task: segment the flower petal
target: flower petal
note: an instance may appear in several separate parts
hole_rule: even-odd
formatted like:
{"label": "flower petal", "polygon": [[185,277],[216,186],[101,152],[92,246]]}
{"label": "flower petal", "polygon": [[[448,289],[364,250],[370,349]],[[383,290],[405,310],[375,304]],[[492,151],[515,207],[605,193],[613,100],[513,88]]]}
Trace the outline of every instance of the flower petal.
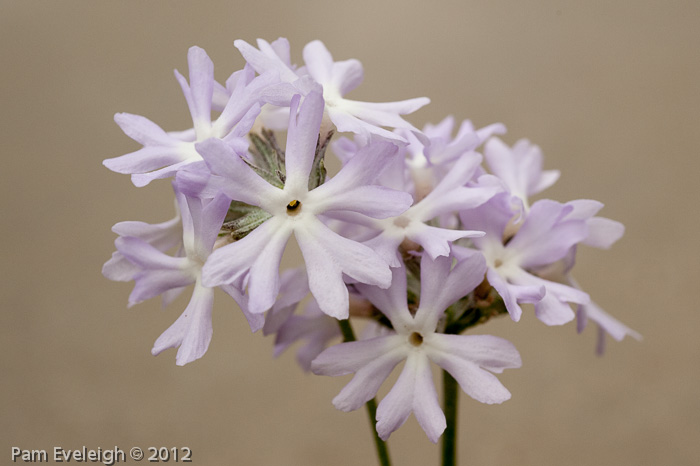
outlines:
{"label": "flower petal", "polygon": [[363,68],[360,62],[354,59],[348,59],[350,60],[338,61],[333,64],[331,85],[338,90],[339,94],[343,96],[357,87],[362,83],[364,75],[363,72]]}
{"label": "flower petal", "polygon": [[190,82],[189,85],[191,97],[191,101],[188,102],[195,130],[198,136],[207,134],[211,125],[211,109],[214,86],[214,66],[212,61],[203,49],[194,45],[188,52],[188,62]]}
{"label": "flower petal", "polygon": [[179,213],[176,217],[168,221],[156,224],[150,224],[138,221],[131,221],[119,222],[112,227],[112,231],[120,236],[130,236],[139,237],[161,251],[165,251],[178,245],[182,240],[182,228]]}
{"label": "flower petal", "polygon": [[280,275],[280,290],[279,295],[273,306],[265,316],[265,324],[263,330],[263,335],[268,335],[277,332],[293,313],[298,304],[308,295],[309,291],[307,274],[304,266],[285,270]]}
{"label": "flower petal", "polygon": [[499,294],[502,298],[512,320],[516,322],[520,320],[522,313],[522,309],[518,303],[532,303],[540,301],[546,295],[546,288],[541,285],[528,286],[514,285],[509,283],[496,270],[490,269],[486,272],[488,281]]}
{"label": "flower petal", "polygon": [[213,331],[211,317],[213,302],[213,289],[206,288],[198,284],[195,288],[191,299],[186,309],[181,315],[156,341],[151,352],[154,356],[169,348],[179,347],[176,359],[176,364],[181,366],[200,358],[206,353],[211,340]]}
{"label": "flower petal", "polygon": [[359,371],[362,368],[370,364],[381,356],[395,351],[402,346],[404,342],[404,338],[396,335],[391,335],[371,339],[340,343],[327,349],[316,358],[312,364],[312,372],[317,375],[336,376],[345,375]]}
{"label": "flower petal", "polygon": [[497,373],[502,373],[504,369],[519,368],[523,365],[519,352],[512,343],[502,338],[489,335],[463,335],[435,334],[427,344],[429,348],[433,348],[443,353],[458,357],[472,362],[484,369]]}
{"label": "flower petal", "polygon": [[133,280],[135,276],[139,273],[140,269],[139,267],[131,262],[119,252],[115,251],[107,262],[103,265],[102,272],[103,275],[110,280],[126,282]]}
{"label": "flower petal", "polygon": [[595,322],[605,330],[611,337],[617,341],[621,341],[627,335],[628,335],[638,340],[642,340],[642,335],[628,327],[607,313],[592,301],[590,304],[580,306],[585,309],[586,317]]}
{"label": "flower petal", "polygon": [[175,144],[152,146],[146,146],[136,151],[117,157],[104,160],[103,165],[114,172],[126,174],[144,173],[181,162],[187,159],[192,155],[186,146],[180,142]]}
{"label": "flower petal", "polygon": [[236,301],[247,320],[251,331],[254,333],[261,329],[265,322],[265,317],[260,314],[253,314],[249,312],[245,295],[236,286],[230,285],[219,285],[219,287]]}
{"label": "flower petal", "polygon": [[342,237],[331,230],[313,216],[308,222],[295,228],[295,234],[306,264],[310,289],[324,313],[340,319],[347,318],[349,302],[347,289],[342,278],[343,273],[362,283],[388,287],[391,281],[391,272],[389,266],[373,251],[369,247]]}
{"label": "flower petal", "polygon": [[351,380],[332,401],[334,406],[341,411],[348,412],[359,408],[371,399],[375,397],[379,388],[393,370],[398,363],[405,358],[405,354],[401,351],[395,351],[382,354],[357,371],[356,375]]}
{"label": "flower petal", "polygon": [[363,147],[344,165],[337,175],[309,193],[309,199],[313,199],[314,203],[319,206],[319,211],[332,210],[339,210],[334,204],[348,204],[353,199],[343,195],[348,191],[361,186],[372,185],[382,173],[397,152],[397,148],[393,143],[378,141]]}
{"label": "flower petal", "polygon": [[406,236],[411,240],[421,245],[431,259],[435,259],[441,256],[448,256],[450,252],[450,244],[454,241],[461,238],[472,238],[484,236],[484,232],[479,231],[459,230],[454,230],[429,226],[420,222],[413,222],[407,230]]}
{"label": "flower petal", "polygon": [[249,311],[254,314],[263,313],[269,309],[274,303],[278,295],[280,287],[279,269],[282,256],[291,233],[291,229],[288,225],[282,224],[274,233],[264,247],[259,253],[250,269],[248,281],[248,293],[249,297],[248,306]]}
{"label": "flower petal", "polygon": [[382,400],[379,404],[376,415],[377,423],[376,430],[380,438],[386,441],[392,432],[393,432],[403,425],[408,418],[413,408],[417,373],[420,367],[422,354],[417,352],[413,352],[409,354],[404,367],[398,379],[388,394]]}
{"label": "flower petal", "polygon": [[397,236],[384,232],[362,243],[363,244],[369,247],[374,251],[392,268],[399,267],[402,265],[401,258],[398,249],[399,246],[403,240],[403,236]]}
{"label": "flower petal", "polygon": [[324,213],[330,211],[353,211],[374,218],[382,219],[397,216],[406,211],[413,204],[413,199],[410,194],[381,186],[365,186],[356,187],[334,195],[329,196],[321,194],[330,190],[323,190],[319,193],[315,193],[320,187],[311,192],[314,205],[314,210],[318,213]]}
{"label": "flower petal", "polygon": [[393,132],[384,129],[378,126],[360,119],[342,108],[336,108],[328,106],[326,109],[331,120],[334,124],[339,132],[351,132],[362,136],[369,139],[370,135],[374,134],[390,141],[395,141],[402,144],[406,144],[407,140],[403,137]]}
{"label": "flower petal", "polygon": [[623,340],[625,336],[629,335],[639,341],[643,340],[641,334],[628,327],[607,313],[595,303],[591,301],[588,305],[579,305],[577,315],[577,330],[580,334],[585,328],[589,318],[597,324],[598,328],[598,339],[596,353],[602,356],[605,350],[605,339],[607,334],[617,341]]}
{"label": "flower petal", "polygon": [[460,212],[460,218],[465,228],[472,230],[484,231],[486,235],[482,238],[477,238],[473,240],[475,245],[482,249],[489,243],[496,242],[501,246],[504,232],[508,223],[513,216],[513,213],[510,208],[510,196],[506,193],[496,195],[487,202],[474,209],[467,210]]}
{"label": "flower petal", "polygon": [[594,200],[584,199],[580,199],[567,202],[566,205],[572,208],[570,212],[567,216],[567,218],[572,219],[587,220],[594,216],[598,211],[602,209],[604,205],[600,202]]}
{"label": "flower petal", "polygon": [[452,257],[438,257],[434,260],[424,256],[421,261],[421,293],[419,309],[416,313],[416,321],[424,321],[427,329],[434,330],[438,319],[443,314],[447,307],[470,292],[483,280],[486,269],[485,259],[481,253],[474,251],[467,255],[452,268]]}
{"label": "flower petal", "polygon": [[482,187],[468,187],[464,186],[473,176],[481,159],[480,157],[461,157],[449,172],[429,194],[414,207],[419,212],[418,216],[421,220],[426,221],[438,216],[475,208],[485,203],[502,189],[496,186]]}
{"label": "flower petal", "polygon": [[545,324],[551,326],[558,325],[562,325],[571,321],[576,317],[571,307],[567,303],[563,302],[550,293],[547,293],[543,298],[543,299],[535,303],[535,313],[537,318]]}
{"label": "flower petal", "polygon": [[126,113],[117,113],[114,117],[115,121],[126,135],[145,146],[150,145],[156,146],[173,145],[173,138],[166,133],[162,128],[147,118],[137,115]]}
{"label": "flower petal", "polygon": [[118,251],[126,257],[131,262],[142,268],[153,269],[160,269],[181,270],[183,264],[186,259],[178,257],[172,257],[157,249],[150,244],[140,238],[134,237],[119,237],[115,242]]}
{"label": "flower petal", "polygon": [[[234,45],[242,55],[248,64],[252,66],[260,75],[269,70],[275,70],[280,74],[280,78],[287,82],[291,82],[298,78],[298,77],[278,55],[280,48],[280,44],[275,41],[276,45],[273,47],[263,40],[258,39],[259,50],[242,40],[238,40],[234,41]],[[287,53],[286,57],[288,60],[289,56]]]}
{"label": "flower petal", "polygon": [[140,271],[134,278],[135,285],[129,297],[129,307],[162,294],[169,290],[186,286],[192,284],[196,279],[191,275],[180,270],[160,269],[149,269]]}
{"label": "flower petal", "polygon": [[[469,355],[464,356],[452,354],[442,351],[431,349],[428,353],[429,358],[435,363],[447,371],[456,379],[463,391],[473,398],[483,403],[490,404],[501,403],[510,398],[511,394],[500,382],[494,375],[479,367],[479,364],[469,359]],[[447,335],[434,334],[436,340]],[[469,336],[458,336],[466,338]]]}
{"label": "flower petal", "polygon": [[558,170],[543,170],[540,176],[539,181],[531,186],[531,193],[538,193],[550,187],[560,178],[561,172]]}
{"label": "flower petal", "polygon": [[554,201],[544,199],[539,201],[534,204],[522,226],[505,248],[517,257],[519,265],[524,268],[532,268],[552,263],[564,257],[573,245],[584,240],[588,235],[588,231],[585,220],[563,219],[571,209],[565,205]]}
{"label": "flower petal", "polygon": [[523,271],[519,271],[510,276],[511,282],[518,285],[535,286],[543,286],[547,289],[547,294],[552,294],[558,299],[562,301],[580,304],[586,304],[590,302],[590,298],[588,294],[583,291],[567,285],[544,279]]}
{"label": "flower petal", "polygon": [[619,239],[623,236],[626,227],[621,223],[607,218],[599,217],[593,217],[586,222],[588,229],[588,236],[583,240],[583,244],[602,249],[608,249]]}
{"label": "flower petal", "polygon": [[215,138],[211,138],[205,141],[196,144],[197,150],[202,156],[213,173],[218,174],[226,179],[227,183],[221,186],[224,192],[229,198],[261,207],[269,212],[277,209],[279,204],[284,204],[284,195],[282,191],[268,183],[250,168],[232,148],[224,142]]}
{"label": "flower petal", "polygon": [[194,249],[199,258],[205,259],[209,256],[211,252],[231,203],[228,197],[223,194],[219,194],[202,206],[202,200],[188,197],[187,201],[192,212],[192,206],[196,205],[201,206],[197,213],[197,217],[193,216]]}
{"label": "flower petal", "polygon": [[[257,77],[254,77],[255,73],[252,67],[246,66],[243,70],[236,72],[240,74],[236,77],[236,82],[229,100],[219,116],[212,126],[213,133],[219,135],[224,135],[230,132],[232,128],[240,122],[246,116],[253,121],[260,112],[260,105],[257,103],[265,89],[274,84],[278,83],[279,80],[278,73],[271,71]],[[251,123],[244,129],[246,134],[250,128]]]}
{"label": "flower petal", "polygon": [[175,175],[180,170],[195,165],[199,162],[201,162],[201,157],[197,153],[181,161],[157,170],[151,171],[147,173],[133,173],[131,176],[132,183],[137,187],[144,187],[154,180],[167,178]]}
{"label": "flower petal", "polygon": [[331,79],[331,72],[333,65],[333,59],[330,53],[323,43],[319,40],[315,40],[306,44],[303,50],[303,57],[308,72],[316,81],[325,86]]}
{"label": "flower petal", "polygon": [[416,357],[417,368],[416,369],[413,404],[412,408],[418,422],[430,440],[435,444],[446,428],[446,418],[439,404],[437,395],[428,358],[424,357]]}
{"label": "flower petal", "polygon": [[426,97],[420,97],[401,101],[376,103],[377,102],[368,102],[345,100],[344,102],[350,103],[353,109],[352,113],[366,121],[379,125],[400,128],[414,129],[415,128],[397,115],[410,114],[430,103],[430,99]]}
{"label": "flower petal", "polygon": [[361,284],[355,284],[355,288],[376,307],[390,319],[396,331],[403,334],[413,326],[413,318],[409,311],[407,303],[407,285],[406,270],[402,262],[399,262],[400,266],[391,269],[392,275],[392,280],[391,284],[387,289],[383,289],[373,286]]}
{"label": "flower petal", "polygon": [[229,284],[244,277],[270,242],[276,244],[287,240],[291,232],[283,220],[276,217],[273,217],[263,223],[252,232],[240,240],[217,249],[213,251],[202,268],[202,278],[204,286],[216,286],[222,284]]}
{"label": "flower petal", "polygon": [[297,195],[308,192],[308,183],[310,171],[314,160],[321,122],[323,115],[324,103],[323,98],[318,92],[311,92],[306,96],[297,113],[296,106],[301,96],[297,96],[292,100],[285,156],[285,166],[286,172],[285,191]]}

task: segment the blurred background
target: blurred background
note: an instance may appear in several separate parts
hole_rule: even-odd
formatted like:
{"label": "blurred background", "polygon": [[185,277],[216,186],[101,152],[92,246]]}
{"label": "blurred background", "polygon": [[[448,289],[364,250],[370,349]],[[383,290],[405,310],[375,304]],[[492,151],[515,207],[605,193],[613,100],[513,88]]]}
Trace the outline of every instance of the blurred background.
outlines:
{"label": "blurred background", "polygon": [[[192,121],[171,70],[187,71],[187,48],[199,44],[212,56],[220,82],[244,64],[232,41],[288,37],[296,64],[307,41],[322,39],[337,59],[359,58],[365,68],[365,82],[347,97],[358,100],[391,101],[428,95],[433,103],[407,118],[418,127],[453,114],[458,121],[469,117],[478,127],[500,121],[508,127],[507,143],[526,137],[542,147],[546,169],[561,169],[561,180],[543,195],[561,201],[590,197],[606,203],[601,215],[624,222],[627,234],[609,251],[580,248],[575,276],[603,308],[644,336],[644,341],[609,342],[604,358],[595,356],[595,327],[578,336],[574,324],[550,329],[529,314],[517,325],[505,317],[477,330],[510,339],[520,350],[525,365],[499,377],[514,396],[501,406],[484,406],[464,395],[460,398],[459,453],[462,465],[695,465],[700,457],[700,372],[700,310],[695,302],[700,277],[698,235],[698,124],[700,120],[700,3],[693,1],[582,2],[566,1],[406,1],[392,5],[372,1],[224,2],[151,1],[147,2],[37,1],[0,1],[0,129],[2,133],[0,331],[0,456],[8,458],[12,446],[28,449],[79,448],[190,447],[195,465],[370,465],[376,462],[365,412],[341,413],[330,402],[350,378],[317,377],[300,371],[291,352],[273,360],[271,340],[250,332],[233,302],[221,292],[214,306],[214,338],[206,357],[184,367],[175,366],[175,350],[152,358],[151,344],[179,315],[187,301],[182,299],[163,311],[157,299],[126,309],[132,284],[111,282],[101,276],[101,267],[114,250],[111,225],[122,220],[165,221],[173,216],[172,195],[167,181],[136,189],[127,177],[103,168],[101,161],[139,148],[112,120],[116,111],[144,115],[168,130],[188,129]],[[396,465],[437,464],[439,452],[412,418],[388,442]]]}

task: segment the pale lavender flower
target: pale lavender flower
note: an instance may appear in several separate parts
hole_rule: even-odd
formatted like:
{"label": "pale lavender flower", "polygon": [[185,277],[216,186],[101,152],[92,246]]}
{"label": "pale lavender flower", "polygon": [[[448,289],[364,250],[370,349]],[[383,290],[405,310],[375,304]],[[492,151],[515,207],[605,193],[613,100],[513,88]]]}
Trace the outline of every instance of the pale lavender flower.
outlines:
{"label": "pale lavender flower", "polygon": [[422,154],[431,165],[442,165],[455,161],[465,153],[474,150],[494,134],[504,134],[507,128],[501,123],[496,123],[477,129],[470,120],[464,120],[460,125],[455,136],[452,136],[455,125],[454,117],[449,116],[436,124],[426,124],[423,129],[423,134],[429,139],[429,145],[421,149],[419,145],[409,147],[409,151],[418,159]]}
{"label": "pale lavender flower", "polygon": [[[436,126],[427,125],[424,129],[430,145],[425,144],[409,131],[400,131],[410,142],[408,146],[399,148],[399,156],[392,159],[378,180],[379,184],[413,194],[415,202],[411,208],[399,216],[380,220],[349,215],[335,217],[364,225],[372,231],[379,230],[379,234],[363,242],[375,250],[393,267],[399,266],[398,247],[402,242],[409,247],[421,246],[432,258],[449,255],[451,242],[461,238],[483,236],[483,232],[460,229],[457,224],[456,213],[479,206],[503,189],[500,184],[489,180],[490,175],[477,177],[483,171],[480,166],[482,156],[473,150],[495,132],[504,131],[503,125],[497,124],[478,130],[467,120],[463,122],[456,137],[451,137],[454,120],[450,116]],[[350,161],[361,146],[356,141],[343,138],[332,146],[344,164]]]}
{"label": "pale lavender flower", "polygon": [[[505,127],[499,123],[493,124],[476,130],[470,120],[463,121],[456,135],[452,137],[455,120],[451,117],[447,117],[436,125],[427,124],[423,129],[424,139],[418,138],[413,134],[402,132],[409,141],[406,151],[406,163],[413,185],[413,191],[417,199],[421,199],[429,193],[451,169],[452,165],[459,159],[478,147],[493,134],[501,134],[505,132]],[[482,174],[477,172],[477,176]]]}
{"label": "pale lavender flower", "polygon": [[[119,236],[129,236],[141,239],[158,250],[164,252],[182,245],[182,224],[178,206],[176,201],[176,216],[170,220],[156,224],[150,224],[138,221],[127,221],[116,223],[111,230]],[[102,271],[103,275],[110,280],[127,282],[133,279],[139,268],[125,258],[119,251],[115,251],[110,259],[104,265]]]}
{"label": "pale lavender flower", "polygon": [[260,177],[227,145],[214,138],[196,145],[211,170],[227,181],[220,186],[230,198],[260,207],[271,217],[242,239],[218,249],[204,267],[203,280],[209,286],[232,283],[240,280],[248,290],[250,312],[261,313],[271,307],[279,291],[279,264],[288,240],[293,232],[303,254],[309,278],[309,288],[324,312],[338,318],[348,318],[348,293],[343,280],[343,274],[357,281],[387,287],[391,279],[388,265],[368,247],[334,233],[318,218],[322,213],[336,211],[351,211],[378,218],[394,216],[406,210],[412,202],[411,195],[371,184],[381,171],[383,163],[397,151],[392,144],[380,142],[368,146],[329,181],[310,191],[308,182],[317,143],[324,103],[320,94],[312,92],[305,99],[297,115],[298,97],[293,100],[285,156],[286,179],[283,190],[273,186]]}
{"label": "pale lavender flower", "polygon": [[263,39],[257,39],[258,50],[257,49],[241,39],[234,41],[234,46],[238,49],[245,59],[248,64],[260,74],[270,71],[275,71],[283,82],[292,83],[301,77],[296,73],[296,67],[291,63],[290,50],[290,44],[286,38],[279,38],[271,43],[269,43]]}
{"label": "pale lavender flower", "polygon": [[[307,74],[317,83],[323,86],[326,114],[340,132],[351,132],[362,135],[368,139],[373,135],[397,142],[407,142],[402,136],[382,128],[382,126],[419,131],[399,115],[409,114],[429,103],[429,99],[422,97],[397,102],[379,103],[362,102],[345,99],[344,95],[354,89],[363,81],[363,66],[356,60],[334,61],[330,53],[321,41],[312,41],[304,47],[303,55],[306,67],[300,70],[293,70],[289,58],[289,45],[286,39],[279,39],[271,44],[258,38],[258,50],[243,40],[236,40],[234,43],[248,63],[259,73],[274,71],[278,73],[282,81],[295,85],[296,90],[287,88],[288,101],[296,91],[305,94],[313,88],[302,78]],[[280,93],[278,106],[283,101]]]}
{"label": "pale lavender flower", "polygon": [[574,207],[549,200],[541,200],[535,203],[517,232],[511,237],[504,237],[507,227],[513,218],[508,193],[503,193],[496,196],[486,204],[461,214],[462,221],[466,226],[485,231],[485,237],[471,239],[475,246],[484,254],[488,266],[487,279],[501,296],[512,319],[518,322],[523,312],[518,303],[535,303],[535,315],[547,325],[561,325],[573,319],[575,315],[567,303],[586,304],[590,301],[587,294],[574,288],[538,277],[529,271],[550,265],[565,257],[572,247],[585,239],[588,234],[585,220],[568,217]]}
{"label": "pale lavender flower", "polygon": [[[201,279],[201,271],[213,248],[220,228],[231,201],[226,196],[221,195],[208,202],[176,193],[182,220],[184,256],[180,257],[171,257],[141,238],[132,236],[121,236],[115,241],[118,251],[140,270],[134,276],[135,286],[129,298],[130,306],[174,289],[180,289],[194,283],[194,288],[191,300],[182,314],[156,341],[151,353],[156,355],[168,348],[179,347],[176,360],[178,365],[184,365],[199,358],[207,351],[212,335],[211,315],[213,302],[214,289],[203,285]],[[262,316],[247,314],[241,293],[234,287],[226,286],[221,288],[231,295],[241,306],[254,332],[263,326]]]}
{"label": "pale lavender flower", "polygon": [[115,121],[129,137],[142,144],[143,148],[131,153],[103,161],[106,167],[118,173],[131,174],[133,183],[137,186],[145,186],[153,180],[170,177],[182,169],[202,160],[195,147],[196,142],[213,137],[223,139],[240,153],[245,153],[249,144],[245,138],[260,111],[261,90],[278,81],[278,77],[272,73],[257,77],[251,67],[238,72],[229,79],[232,83],[231,96],[217,119],[212,121],[211,114],[215,85],[213,64],[204,50],[198,47],[191,47],[188,53],[190,83],[176,70],[175,75],[181,86],[192,117],[193,129],[185,132],[169,133],[145,117],[126,113],[115,114]]}
{"label": "pale lavender flower", "polygon": [[436,442],[446,426],[444,414],[440,408],[432,377],[430,365],[431,361],[450,373],[469,396],[483,403],[500,403],[510,398],[510,393],[491,372],[499,373],[508,368],[521,367],[520,355],[512,344],[503,339],[487,335],[451,335],[438,333],[436,327],[446,308],[455,301],[468,293],[482,281],[485,270],[484,258],[476,251],[462,251],[461,260],[451,269],[453,258],[439,257],[434,261],[424,255],[421,262],[421,294],[419,309],[412,315],[407,306],[406,272],[404,267],[394,268],[392,286],[386,290],[364,285],[356,285],[357,289],[389,318],[396,333],[363,341],[343,343],[327,349],[312,362],[312,371],[317,374],[335,376],[356,373],[353,378],[333,401],[335,407],[346,412],[356,409],[374,397],[380,386],[398,363],[405,360],[405,365],[395,385],[379,404],[377,412],[377,433],[384,440],[404,423],[412,411],[431,442]]}
{"label": "pale lavender flower", "polygon": [[512,199],[516,212],[523,213],[529,211],[529,196],[539,193],[554,184],[558,179],[561,173],[557,170],[542,170],[543,158],[540,148],[525,139],[520,140],[511,148],[498,138],[493,137],[486,142],[484,149],[484,156],[491,172],[501,180],[513,197]]}
{"label": "pale lavender flower", "polygon": [[[600,202],[592,200],[577,200],[566,203],[572,210],[565,218],[585,221],[589,235],[580,243],[601,249],[609,249],[624,233],[624,226],[619,222],[596,215],[603,206]],[[606,334],[611,336],[615,341],[621,341],[627,335],[638,340],[642,339],[641,335],[607,313],[594,301],[584,304],[578,304],[576,315],[578,332],[581,333],[586,327],[589,320],[596,322],[598,329],[598,335],[596,352],[600,355],[604,353]],[[577,247],[573,246],[561,261],[537,270],[538,274],[548,279],[568,284],[577,289],[583,289],[570,273],[574,265]]]}
{"label": "pale lavender flower", "polygon": [[[417,202],[427,195],[451,170],[453,165],[461,158],[474,156],[474,150],[494,134],[505,133],[505,128],[502,124],[496,123],[477,130],[469,120],[464,120],[453,138],[452,134],[455,122],[453,117],[449,116],[436,125],[428,124],[423,128],[422,136],[418,137],[414,132],[406,130],[395,131],[408,141],[408,145],[399,149],[399,156],[392,163],[392,168],[386,170],[378,182],[382,185],[403,190],[412,194]],[[366,138],[356,135],[354,139],[340,138],[332,144],[333,151],[344,165],[366,142]],[[474,177],[484,174],[481,168],[474,173]]]}
{"label": "pale lavender flower", "polygon": [[[399,216],[383,219],[366,219],[363,224],[381,231],[378,235],[364,243],[372,248],[394,268],[400,265],[399,245],[406,240],[421,246],[432,259],[441,256],[447,256],[450,252],[450,244],[457,239],[479,237],[485,234],[480,231],[440,228],[429,224],[430,220],[466,209],[471,209],[483,204],[500,190],[494,187],[466,187],[466,182],[470,180],[478,168],[482,157],[473,151],[462,156],[453,166],[451,170],[425,197]],[[362,221],[357,219],[358,224]]]}

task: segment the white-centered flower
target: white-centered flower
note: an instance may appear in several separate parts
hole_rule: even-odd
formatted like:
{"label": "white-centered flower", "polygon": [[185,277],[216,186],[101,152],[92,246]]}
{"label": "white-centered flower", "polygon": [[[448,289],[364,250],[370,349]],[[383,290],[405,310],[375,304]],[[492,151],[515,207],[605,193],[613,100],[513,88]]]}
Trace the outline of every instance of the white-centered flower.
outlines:
{"label": "white-centered flower", "polygon": [[412,411],[431,441],[436,442],[446,426],[445,417],[439,405],[432,377],[430,361],[450,373],[469,396],[483,403],[500,403],[510,398],[510,393],[491,372],[499,373],[508,368],[521,367],[520,355],[512,344],[500,338],[487,335],[451,335],[438,333],[436,329],[439,320],[448,306],[471,291],[482,281],[485,270],[484,260],[479,252],[464,250],[456,265],[452,268],[453,258],[440,257],[433,261],[425,255],[421,261],[421,294],[419,309],[412,315],[407,306],[406,270],[403,266],[392,269],[393,277],[391,286],[386,290],[364,285],[356,285],[361,294],[385,314],[392,324],[396,333],[367,340],[343,343],[327,349],[312,362],[312,371],[317,374],[333,376],[355,373],[354,377],[333,400],[334,407],[344,411],[355,410],[374,397],[381,385],[398,363],[405,360],[405,365],[395,385],[380,403],[377,410],[377,433],[384,440],[404,423]]}
{"label": "white-centered flower", "polygon": [[233,74],[229,81],[233,83],[230,96],[220,115],[213,122],[211,115],[215,84],[213,63],[204,50],[193,46],[188,52],[189,82],[176,70],[174,75],[180,84],[189,108],[193,123],[193,129],[185,132],[166,132],[159,126],[145,117],[126,113],[115,114],[115,121],[127,135],[144,146],[140,150],[118,157],[105,160],[102,164],[117,173],[132,174],[132,182],[137,186],[145,186],[153,180],[171,177],[179,170],[203,160],[194,147],[196,143],[212,137],[224,140],[243,154],[247,150],[248,144],[245,138],[260,112],[261,91],[279,80],[275,72],[256,77],[251,67]]}
{"label": "white-centered flower", "polygon": [[273,186],[260,177],[228,145],[217,139],[211,139],[196,145],[211,171],[225,180],[219,187],[232,199],[258,206],[272,216],[244,238],[216,250],[204,268],[203,280],[208,287],[240,281],[248,288],[250,310],[259,314],[271,307],[279,291],[279,265],[288,240],[293,233],[303,253],[309,279],[309,287],[323,312],[338,318],[348,318],[348,293],[343,280],[343,273],[355,281],[387,287],[392,279],[388,265],[369,247],[336,234],[318,217],[327,212],[350,211],[377,218],[384,218],[401,214],[411,205],[411,195],[372,184],[386,162],[397,150],[393,143],[377,142],[367,146],[332,179],[312,190],[308,190],[309,176],[314,159],[324,105],[322,95],[311,91],[298,110],[300,95],[292,101],[285,159],[286,179],[283,189]]}
{"label": "white-centered flower", "polygon": [[[323,96],[326,104],[325,110],[329,118],[339,131],[364,135],[368,140],[371,134],[386,139],[403,143],[407,142],[405,138],[381,127],[401,128],[418,132],[416,128],[400,116],[412,113],[430,102],[428,98],[422,97],[397,102],[375,103],[350,100],[345,98],[345,94],[357,87],[363,80],[363,71],[361,63],[354,59],[335,62],[330,53],[322,42],[317,40],[309,43],[304,47],[303,55],[306,66],[299,70],[293,70],[289,60],[289,43],[284,39],[279,39],[271,44],[259,38],[256,48],[242,40],[236,40],[234,43],[248,63],[259,73],[273,71],[278,72],[281,80],[294,85],[286,88],[287,102],[298,92],[306,93],[313,88],[303,78],[307,75],[323,87]],[[284,89],[277,87],[275,97],[280,105],[284,104]]]}
{"label": "white-centered flower", "polygon": [[[182,221],[182,257],[171,257],[141,237],[129,236],[120,236],[115,242],[118,251],[139,271],[133,275],[135,286],[129,298],[129,304],[133,305],[159,295],[181,290],[186,286],[194,284],[192,296],[186,308],[178,319],[157,339],[151,353],[156,355],[168,348],[179,347],[176,360],[178,365],[184,365],[201,357],[207,350],[213,334],[211,319],[214,289],[203,284],[201,278],[201,270],[210,255],[230,202],[226,195],[220,195],[209,201],[204,201],[176,193]],[[221,287],[239,303],[253,331],[259,330],[264,323],[262,316],[248,313],[242,295],[234,286]]]}
{"label": "white-centered flower", "polygon": [[432,259],[441,256],[448,256],[450,252],[450,244],[457,239],[479,237],[485,235],[482,231],[441,228],[427,224],[430,220],[466,209],[471,209],[483,204],[500,190],[496,187],[467,187],[467,183],[474,175],[481,161],[481,155],[471,152],[458,159],[452,169],[427,195],[399,216],[381,220],[369,219],[364,223],[370,227],[381,231],[378,235],[364,243],[376,251],[393,267],[400,266],[398,247],[403,241],[408,240],[421,246]]}

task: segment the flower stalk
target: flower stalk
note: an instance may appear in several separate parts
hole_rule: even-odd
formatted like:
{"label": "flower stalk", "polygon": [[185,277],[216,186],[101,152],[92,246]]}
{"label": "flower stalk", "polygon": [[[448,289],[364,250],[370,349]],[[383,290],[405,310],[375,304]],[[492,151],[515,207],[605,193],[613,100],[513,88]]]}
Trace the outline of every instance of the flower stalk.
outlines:
{"label": "flower stalk", "polygon": [[[377,455],[380,466],[390,466],[391,464],[387,444],[378,435],[375,428],[375,423],[377,406],[375,398],[373,398],[366,403],[367,411],[370,423],[370,427],[372,431],[375,443]],[[348,319],[338,321],[343,337],[343,342],[348,342],[357,341],[350,323],[349,319]]]}
{"label": "flower stalk", "polygon": [[456,436],[458,417],[458,385],[456,381],[447,371],[443,370],[443,407],[446,419],[446,427],[442,437],[442,466],[456,466]]}

